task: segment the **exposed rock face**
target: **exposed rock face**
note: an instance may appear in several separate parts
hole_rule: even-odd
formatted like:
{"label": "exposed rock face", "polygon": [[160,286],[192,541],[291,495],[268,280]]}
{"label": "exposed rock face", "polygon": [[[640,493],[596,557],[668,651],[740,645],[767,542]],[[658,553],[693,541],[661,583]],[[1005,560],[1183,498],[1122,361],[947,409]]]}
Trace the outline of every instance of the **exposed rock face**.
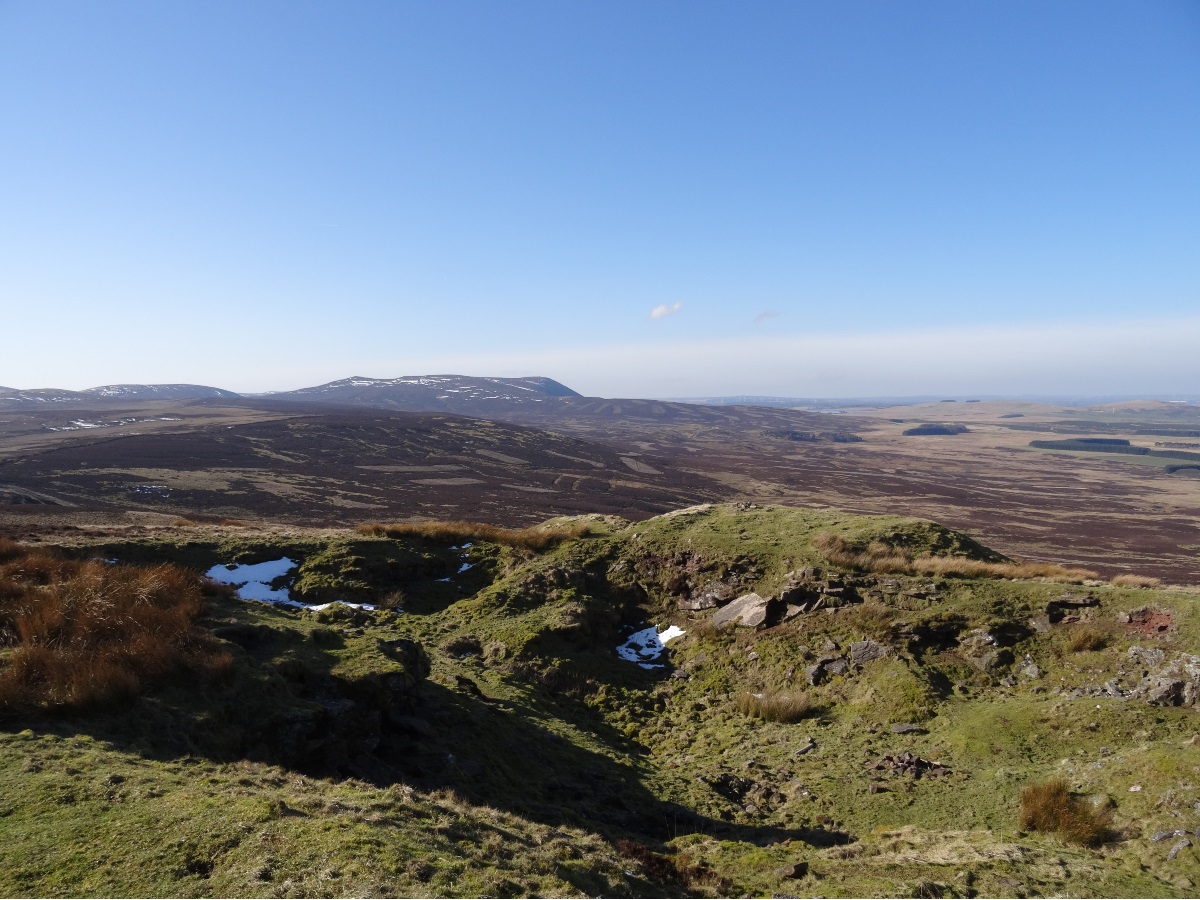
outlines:
{"label": "exposed rock face", "polygon": [[756,593],[749,593],[738,598],[719,610],[713,617],[713,624],[719,628],[735,623],[743,627],[756,628],[764,626],[780,612],[779,601],[769,597],[764,598]]}

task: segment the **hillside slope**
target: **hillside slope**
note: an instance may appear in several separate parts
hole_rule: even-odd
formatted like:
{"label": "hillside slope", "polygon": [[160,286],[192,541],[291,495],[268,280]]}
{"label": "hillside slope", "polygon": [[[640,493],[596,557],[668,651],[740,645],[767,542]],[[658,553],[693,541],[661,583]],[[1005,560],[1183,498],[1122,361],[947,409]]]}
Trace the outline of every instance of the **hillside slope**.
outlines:
{"label": "hillside slope", "polygon": [[[247,601],[211,585],[206,627],[229,652],[233,667],[222,678],[165,684],[116,710],[8,718],[0,749],[5,814],[0,819],[0,889],[9,894],[636,895],[1013,896],[1186,896],[1194,893],[1200,868],[1192,838],[1200,796],[1193,771],[1200,692],[1200,625],[1190,593],[1080,583],[1088,574],[1045,569],[1011,581],[1016,565],[961,534],[921,520],[742,504],[692,507],[634,524],[602,515],[561,519],[523,533],[461,525],[331,531],[180,528],[161,540],[92,544],[81,534],[65,552],[141,566],[168,561],[237,582],[235,564],[266,564],[262,590],[289,591],[289,608]],[[1096,828],[1084,839],[1022,825],[1021,790],[1059,778]],[[337,598],[390,606],[380,612],[324,603]]]}

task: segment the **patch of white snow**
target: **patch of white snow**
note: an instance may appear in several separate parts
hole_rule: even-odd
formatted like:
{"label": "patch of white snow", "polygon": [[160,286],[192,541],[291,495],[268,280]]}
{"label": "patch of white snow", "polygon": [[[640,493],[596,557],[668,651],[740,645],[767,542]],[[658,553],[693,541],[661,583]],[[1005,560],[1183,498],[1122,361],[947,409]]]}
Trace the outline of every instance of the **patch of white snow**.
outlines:
{"label": "patch of white snow", "polygon": [[681,629],[673,625],[660,634],[655,625],[631,634],[625,643],[616,648],[616,652],[622,659],[637,663],[645,668],[647,663],[659,659],[665,650],[665,644],[686,633]]}

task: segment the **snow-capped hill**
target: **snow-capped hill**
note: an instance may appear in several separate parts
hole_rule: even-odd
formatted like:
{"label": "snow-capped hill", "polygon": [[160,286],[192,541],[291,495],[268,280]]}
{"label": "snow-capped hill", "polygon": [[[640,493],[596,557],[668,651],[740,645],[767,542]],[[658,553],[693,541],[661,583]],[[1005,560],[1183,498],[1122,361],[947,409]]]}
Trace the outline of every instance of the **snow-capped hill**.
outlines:
{"label": "snow-capped hill", "polygon": [[121,400],[165,400],[184,399],[239,398],[239,394],[226,390],[209,386],[188,384],[117,384],[90,388],[82,392],[98,398]]}
{"label": "snow-capped hill", "polygon": [[312,401],[426,411],[479,412],[480,406],[517,404],[532,405],[567,397],[580,397],[578,393],[550,378],[536,376],[512,378],[476,377],[453,375],[422,375],[382,379],[354,376],[317,386],[270,395],[272,400]]}
{"label": "snow-capped hill", "polygon": [[85,393],[67,390],[47,388],[43,389],[22,389],[0,388],[0,403],[9,406],[41,406],[51,404],[88,402],[92,398]]}

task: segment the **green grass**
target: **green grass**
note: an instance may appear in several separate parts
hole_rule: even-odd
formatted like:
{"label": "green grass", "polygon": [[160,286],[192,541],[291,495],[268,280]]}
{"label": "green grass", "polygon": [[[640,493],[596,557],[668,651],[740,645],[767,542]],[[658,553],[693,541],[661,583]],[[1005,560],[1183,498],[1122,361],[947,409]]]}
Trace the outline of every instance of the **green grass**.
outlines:
{"label": "green grass", "polygon": [[[479,542],[468,551],[475,568],[458,576],[463,554],[424,535],[383,538],[332,532],[261,539],[245,529],[192,543],[183,529],[170,544],[126,545],[118,551],[148,564],[176,558],[193,567],[290,555],[332,591],[358,586],[364,597],[403,591],[407,613],[290,612],[210,593],[204,626],[230,636],[231,672],[222,682],[166,684],[145,692],[114,714],[29,717],[0,734],[0,887],[6,895],[442,896],[819,894],[824,896],[1011,895],[1188,896],[1200,881],[1194,847],[1167,861],[1168,845],[1148,842],[1153,832],[1196,825],[1195,710],[1073,694],[1129,672],[1130,645],[1193,653],[1200,645],[1193,594],[1110,585],[1088,588],[1101,602],[1087,623],[1031,626],[1065,585],[938,576],[935,598],[913,610],[879,601],[805,614],[766,631],[709,628],[710,611],[683,612],[676,601],[715,580],[771,595],[794,568],[829,565],[812,539],[823,530],[864,545],[885,540],[922,554],[987,553],[956,533],[914,519],[725,505],[633,524],[606,521],[589,535],[541,550]],[[1117,840],[1090,849],[1021,825],[1021,790],[1057,778],[1077,797],[1105,797]],[[631,628],[671,622],[688,632],[670,644],[668,669],[644,671],[612,652]],[[818,658],[841,655],[865,635],[889,646],[890,655],[809,686],[804,671]],[[1175,629],[1155,638],[1128,633],[1117,616],[1146,604],[1174,613]],[[978,628],[999,634],[1009,661],[980,670],[963,643]],[[886,755],[906,752],[946,767],[946,774],[918,778],[872,767]],[[778,714],[745,698],[804,698],[803,715]],[[315,725],[300,746],[281,737],[298,722]],[[1037,678],[1019,674],[1027,654],[1039,667]]]}

